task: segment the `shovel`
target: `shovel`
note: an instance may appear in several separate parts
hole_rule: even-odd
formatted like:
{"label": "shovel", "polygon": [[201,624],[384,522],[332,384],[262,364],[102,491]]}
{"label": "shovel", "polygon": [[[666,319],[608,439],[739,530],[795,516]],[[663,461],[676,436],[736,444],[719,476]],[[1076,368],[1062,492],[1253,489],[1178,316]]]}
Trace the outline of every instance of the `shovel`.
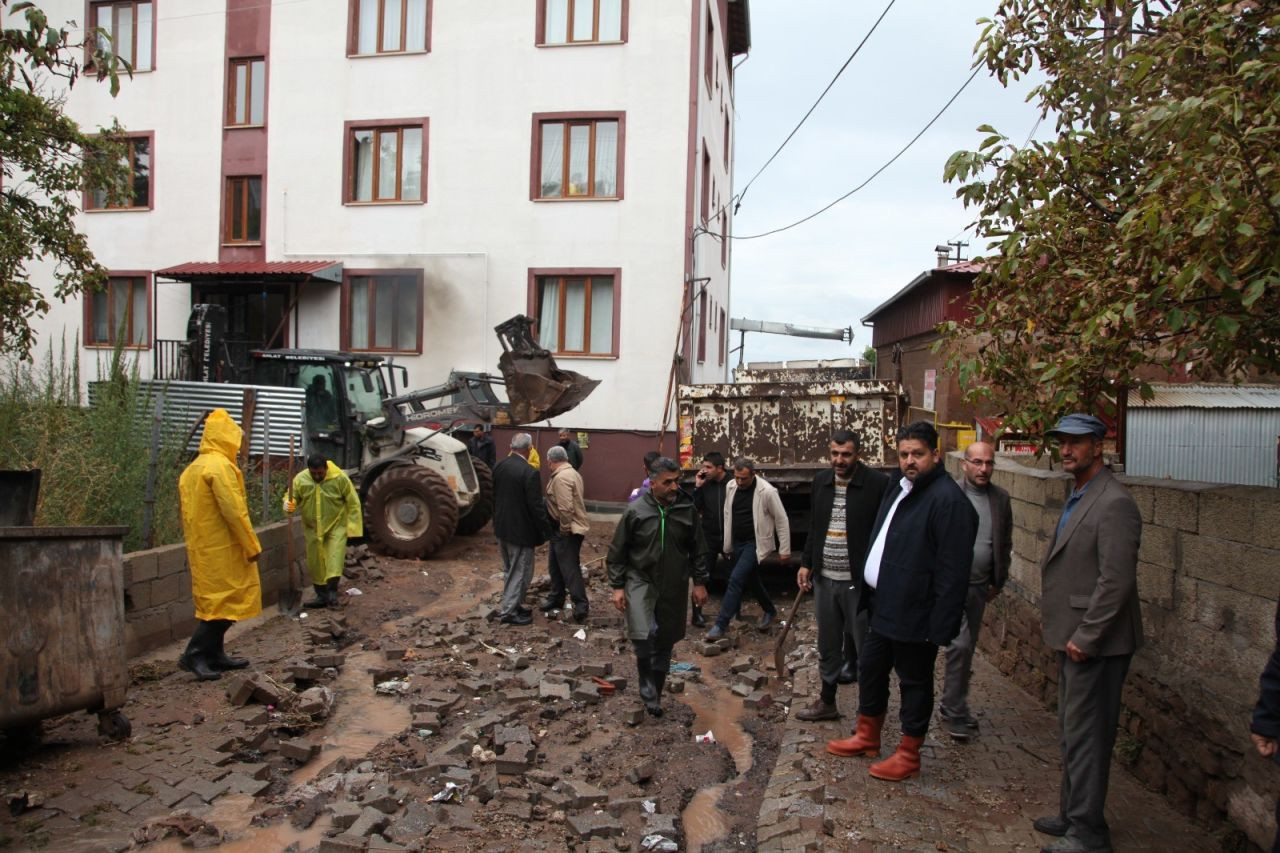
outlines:
{"label": "shovel", "polygon": [[[301,612],[302,596],[299,581],[300,570],[296,562],[293,520],[293,513],[288,513],[287,518],[287,565],[288,587],[281,591],[277,606],[280,613],[291,618],[296,616]],[[294,452],[294,437],[290,435],[289,460],[289,469],[288,502],[293,503],[293,480],[295,459]]]}
{"label": "shovel", "polygon": [[791,607],[779,638],[775,647],[774,658],[776,678],[780,681],[785,678],[785,643],[792,630],[795,617],[800,603],[806,591],[800,589]]}

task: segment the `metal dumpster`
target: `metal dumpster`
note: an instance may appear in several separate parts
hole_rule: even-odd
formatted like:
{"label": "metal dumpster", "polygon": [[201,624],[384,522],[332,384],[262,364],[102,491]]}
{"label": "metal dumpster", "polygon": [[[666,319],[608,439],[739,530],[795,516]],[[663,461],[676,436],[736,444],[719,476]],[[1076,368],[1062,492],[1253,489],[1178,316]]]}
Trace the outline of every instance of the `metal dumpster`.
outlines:
{"label": "metal dumpster", "polygon": [[122,543],[126,527],[0,527],[0,618],[7,639],[0,654],[0,729],[27,728],[47,718],[80,709],[99,714],[99,732],[109,738],[128,738],[132,726],[118,710],[124,703],[129,682],[125,644]]}

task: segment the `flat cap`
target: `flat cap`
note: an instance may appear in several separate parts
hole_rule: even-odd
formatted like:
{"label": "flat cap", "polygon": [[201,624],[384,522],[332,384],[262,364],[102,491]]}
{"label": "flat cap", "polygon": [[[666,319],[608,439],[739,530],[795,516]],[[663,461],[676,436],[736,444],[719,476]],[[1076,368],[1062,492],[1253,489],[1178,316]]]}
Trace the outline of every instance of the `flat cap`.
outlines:
{"label": "flat cap", "polygon": [[1053,428],[1047,431],[1046,435],[1092,435],[1098,438],[1104,437],[1107,430],[1106,426],[1101,420],[1094,416],[1082,413],[1074,413],[1063,416]]}

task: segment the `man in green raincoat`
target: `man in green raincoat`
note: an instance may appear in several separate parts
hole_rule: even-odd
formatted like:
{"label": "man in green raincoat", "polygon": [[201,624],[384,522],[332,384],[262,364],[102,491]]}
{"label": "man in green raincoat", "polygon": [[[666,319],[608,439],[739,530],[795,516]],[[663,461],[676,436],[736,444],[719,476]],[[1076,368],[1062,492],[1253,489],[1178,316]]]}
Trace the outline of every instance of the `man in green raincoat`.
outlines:
{"label": "man in green raincoat", "polygon": [[650,490],[631,503],[619,521],[606,559],[614,606],[626,614],[627,632],[635,650],[639,692],[649,714],[662,717],[661,695],[670,664],[673,644],[684,637],[687,619],[686,602],[690,601],[689,580],[693,580],[692,601],[699,607],[707,601],[706,543],[692,499],[678,488],[679,465],[670,458],[660,457],[649,465]]}
{"label": "man in green raincoat", "polygon": [[345,563],[345,554],[348,536],[362,536],[363,524],[360,498],[348,476],[335,464],[317,452],[307,458],[308,469],[299,473],[293,480],[292,503],[286,494],[284,510],[291,514],[300,508],[305,533],[307,561],[317,598],[304,604],[310,608],[322,608],[337,604],[339,586]]}

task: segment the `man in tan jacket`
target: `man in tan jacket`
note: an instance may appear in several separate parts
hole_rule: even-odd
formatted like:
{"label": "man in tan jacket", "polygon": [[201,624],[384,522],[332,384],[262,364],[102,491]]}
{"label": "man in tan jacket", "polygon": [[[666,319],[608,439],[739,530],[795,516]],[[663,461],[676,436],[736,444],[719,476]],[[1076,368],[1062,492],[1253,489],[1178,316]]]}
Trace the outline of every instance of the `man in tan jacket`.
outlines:
{"label": "man in tan jacket", "polygon": [[551,475],[545,491],[547,510],[552,523],[553,531],[549,547],[549,560],[550,590],[540,609],[546,614],[564,607],[566,590],[573,606],[574,622],[583,623],[587,620],[589,606],[580,565],[580,552],[582,543],[589,528],[583,495],[584,491],[582,478],[570,462],[566,448],[557,444],[548,450],[546,458]]}

